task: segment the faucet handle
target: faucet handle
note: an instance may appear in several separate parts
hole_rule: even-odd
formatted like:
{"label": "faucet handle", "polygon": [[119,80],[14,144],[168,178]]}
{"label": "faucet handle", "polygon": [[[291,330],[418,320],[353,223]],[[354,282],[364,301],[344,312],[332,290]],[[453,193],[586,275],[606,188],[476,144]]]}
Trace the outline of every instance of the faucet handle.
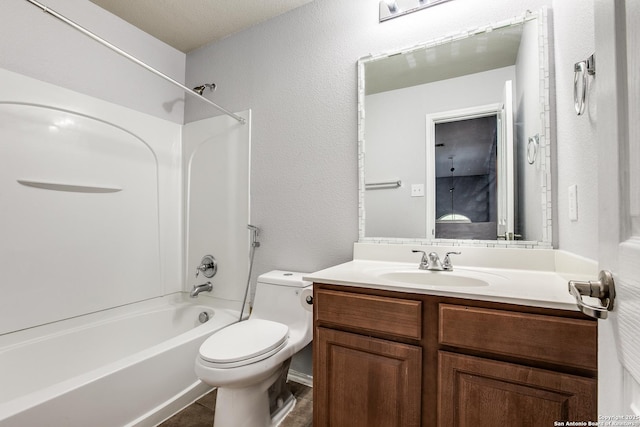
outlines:
{"label": "faucet handle", "polygon": [[200,265],[196,267],[196,271],[195,276],[197,278],[201,271],[206,278],[212,278],[217,272],[218,267],[216,259],[211,255],[207,255],[202,258]]}
{"label": "faucet handle", "polygon": [[450,257],[450,255],[459,255],[462,253],[460,252],[453,251],[451,252],[447,252],[443,261],[443,267],[444,269],[449,271],[453,270],[453,266]]}
{"label": "faucet handle", "polygon": [[428,264],[428,261],[426,252],[421,250],[412,250],[413,253],[421,253],[422,255],[422,257],[420,263],[420,268],[422,268]]}

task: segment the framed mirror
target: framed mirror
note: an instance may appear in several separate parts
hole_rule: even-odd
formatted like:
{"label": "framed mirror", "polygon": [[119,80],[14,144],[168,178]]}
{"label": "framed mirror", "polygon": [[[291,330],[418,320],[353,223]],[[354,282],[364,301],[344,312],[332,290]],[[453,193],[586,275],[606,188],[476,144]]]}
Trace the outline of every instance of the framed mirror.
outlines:
{"label": "framed mirror", "polygon": [[368,242],[468,244],[489,246],[552,247],[552,155],[551,126],[549,46],[547,31],[547,8],[536,13],[528,12],[522,16],[393,52],[361,58],[358,65],[359,228],[359,241]]}

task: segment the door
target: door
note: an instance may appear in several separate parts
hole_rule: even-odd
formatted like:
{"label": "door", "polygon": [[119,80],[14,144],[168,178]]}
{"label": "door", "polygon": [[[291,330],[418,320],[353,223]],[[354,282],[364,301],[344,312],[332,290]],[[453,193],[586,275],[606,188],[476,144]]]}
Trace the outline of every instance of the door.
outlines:
{"label": "door", "polygon": [[544,426],[564,425],[562,421],[593,420],[596,414],[595,401],[595,379],[575,376],[526,366],[440,351],[439,360],[438,427]]}
{"label": "door", "polygon": [[498,170],[498,217],[497,236],[505,236],[505,240],[510,240],[510,236],[513,236],[515,229],[515,166],[513,124],[513,85],[511,80],[505,82],[503,93],[502,105],[500,111],[500,133],[497,156]]}
{"label": "door", "polygon": [[595,0],[597,105],[597,136],[599,148],[598,180],[599,184],[599,268],[613,271],[617,293],[614,309],[607,320],[599,321],[599,416],[626,416],[624,425],[640,425],[640,328],[640,99],[640,5],[637,0]]}
{"label": "door", "polygon": [[313,347],[318,346],[316,366],[321,367],[314,375],[315,388],[317,391],[314,395],[314,426],[353,427],[420,427],[421,412],[422,352],[420,347],[324,328],[317,328],[316,342]]}

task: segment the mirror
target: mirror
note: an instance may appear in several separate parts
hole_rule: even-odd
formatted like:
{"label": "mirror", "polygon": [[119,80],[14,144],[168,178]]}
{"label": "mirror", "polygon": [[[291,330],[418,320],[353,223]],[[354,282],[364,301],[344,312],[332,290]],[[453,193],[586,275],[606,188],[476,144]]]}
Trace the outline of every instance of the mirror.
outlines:
{"label": "mirror", "polygon": [[453,239],[478,245],[503,245],[523,247],[552,247],[551,203],[550,83],[546,9],[507,21],[490,25],[395,52],[362,58],[358,62],[358,124],[360,187],[360,241],[395,242],[435,241]]}

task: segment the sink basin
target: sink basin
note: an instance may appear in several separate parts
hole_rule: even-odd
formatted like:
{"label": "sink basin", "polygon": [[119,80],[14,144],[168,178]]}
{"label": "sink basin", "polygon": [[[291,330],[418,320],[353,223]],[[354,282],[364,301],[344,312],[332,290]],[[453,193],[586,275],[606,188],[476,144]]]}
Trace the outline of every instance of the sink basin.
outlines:
{"label": "sink basin", "polygon": [[420,270],[413,271],[397,271],[382,273],[378,275],[379,278],[391,281],[421,285],[449,287],[472,287],[489,286],[489,283],[481,278],[473,277],[469,274],[460,275],[453,272],[430,271]]}
{"label": "sink basin", "polygon": [[416,267],[398,263],[382,267],[376,267],[364,270],[363,272],[375,279],[390,283],[403,284],[436,288],[473,288],[493,286],[499,286],[509,282],[506,277],[500,274],[494,273],[483,268],[455,267],[453,271],[443,271],[421,270]]}

